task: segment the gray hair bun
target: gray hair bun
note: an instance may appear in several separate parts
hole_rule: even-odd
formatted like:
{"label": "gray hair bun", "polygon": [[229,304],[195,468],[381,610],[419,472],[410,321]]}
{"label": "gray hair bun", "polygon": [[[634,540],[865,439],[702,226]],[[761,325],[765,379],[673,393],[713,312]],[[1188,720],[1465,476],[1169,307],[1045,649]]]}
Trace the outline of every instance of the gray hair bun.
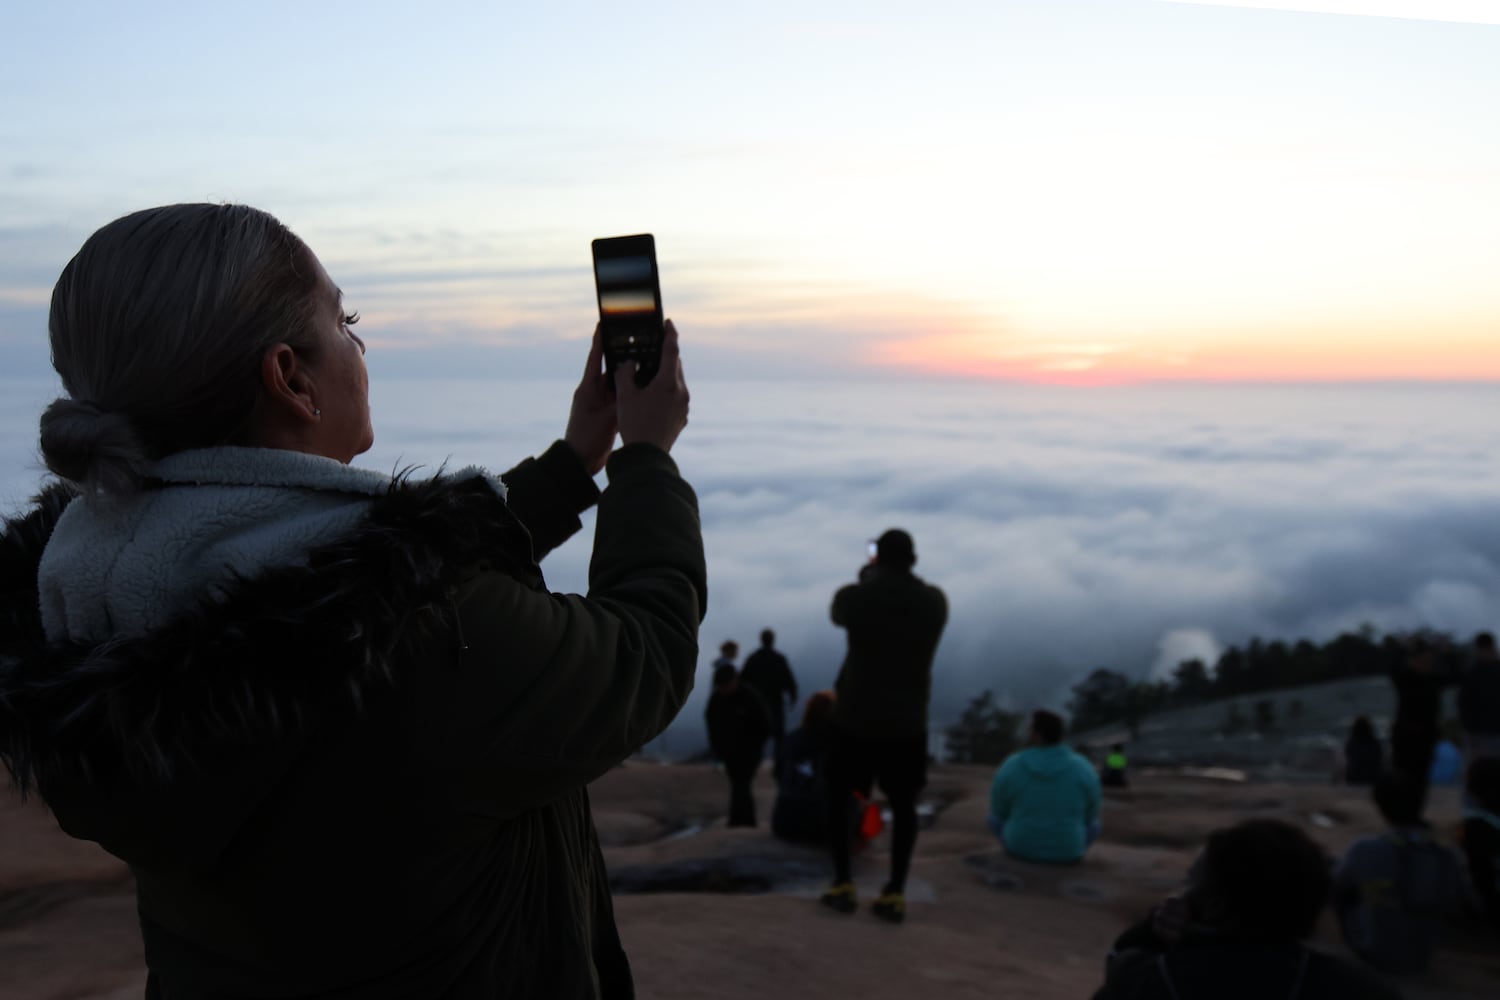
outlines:
{"label": "gray hair bun", "polygon": [[90,402],[62,397],[51,402],[40,418],[40,445],[43,459],[49,469],[64,479],[85,487],[92,493],[125,494],[137,488],[145,471],[149,458],[141,436],[129,418],[117,412],[107,411]]}

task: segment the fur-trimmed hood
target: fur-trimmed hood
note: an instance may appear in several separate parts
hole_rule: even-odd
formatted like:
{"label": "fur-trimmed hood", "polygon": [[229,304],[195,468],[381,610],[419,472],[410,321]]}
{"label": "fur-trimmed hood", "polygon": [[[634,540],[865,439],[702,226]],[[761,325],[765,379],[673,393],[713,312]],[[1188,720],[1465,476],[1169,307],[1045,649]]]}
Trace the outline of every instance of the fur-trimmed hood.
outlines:
{"label": "fur-trimmed hood", "polygon": [[208,794],[235,803],[232,812],[245,816],[294,760],[299,742],[317,719],[354,712],[401,683],[396,667],[411,644],[439,636],[456,618],[447,591],[480,563],[542,587],[529,535],[489,478],[475,471],[460,478],[396,479],[349,534],[309,550],[302,564],[271,568],[177,615],[150,634],[92,644],[54,644],[45,640],[39,614],[38,567],[53,529],[77,495],[67,485],[54,485],[40,495],[32,511],[7,522],[0,540],[0,756],[21,791],[39,790],[69,833],[112,846],[132,833],[103,827],[124,823],[158,797]]}

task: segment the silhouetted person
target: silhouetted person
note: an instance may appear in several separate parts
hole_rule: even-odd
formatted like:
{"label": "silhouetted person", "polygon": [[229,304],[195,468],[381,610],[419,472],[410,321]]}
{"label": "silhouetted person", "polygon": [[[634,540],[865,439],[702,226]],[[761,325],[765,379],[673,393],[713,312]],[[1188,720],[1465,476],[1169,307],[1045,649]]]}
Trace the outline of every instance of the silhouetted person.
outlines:
{"label": "silhouetted person", "polygon": [[1467,796],[1464,809],[1462,840],[1474,893],[1486,918],[1493,924],[1500,926],[1500,757],[1481,757],[1470,764],[1466,785]]}
{"label": "silhouetted person", "polygon": [[785,711],[797,702],[797,684],[787,659],[774,648],[775,634],[770,628],[761,632],[761,647],[748,656],[740,675],[741,683],[761,697],[767,711],[773,744],[773,761],[780,759],[785,726]]}
{"label": "silhouetted person", "polygon": [[1328,857],[1303,831],[1282,821],[1257,818],[1211,834],[1206,847],[1192,867],[1186,892],[1169,900],[1118,939],[1107,961],[1105,985],[1095,994],[1095,1000],[1341,1000],[1397,1000],[1401,995],[1364,969],[1306,946],[1329,896],[1330,880]]}
{"label": "silhouetted person", "polygon": [[1391,672],[1397,695],[1397,706],[1391,734],[1393,770],[1407,774],[1415,789],[1419,804],[1425,804],[1428,781],[1436,745],[1439,739],[1442,688],[1454,681],[1452,674],[1438,663],[1438,649],[1424,639],[1416,638],[1409,644],[1404,661]]}
{"label": "silhouetted person", "polygon": [[1344,780],[1346,785],[1361,786],[1373,785],[1384,771],[1384,750],[1370,719],[1364,715],[1354,719],[1344,746]]}
{"label": "silhouetted person", "polygon": [[1091,764],[1062,742],[1064,726],[1061,716],[1041,709],[1033,714],[1027,747],[1009,756],[995,774],[990,794],[989,825],[1008,853],[1025,861],[1066,864],[1079,862],[1099,834],[1100,780]]}
{"label": "silhouetted person", "polygon": [[759,698],[740,684],[734,667],[725,663],[715,668],[714,689],[705,712],[710,750],[724,765],[731,789],[728,823],[730,827],[758,825],[751,783],[759,766],[768,734],[766,714]]}
{"label": "silhouetted person", "polygon": [[[660,372],[643,388],[628,371],[611,386],[597,332],[560,441],[497,478],[472,468],[424,479],[349,465],[374,442],[362,345],[337,286],[309,247],[274,217],[245,205],[178,204],[133,213],[94,232],[58,277],[48,324],[51,357],[66,393],[40,415],[40,452],[60,481],[0,532],[0,761],[22,791],[37,791],[65,831],[117,855],[132,871],[148,998],[628,998],[636,996],[619,934],[587,787],[669,726],[692,687],[708,590],[698,502],[668,453],[689,415],[674,326],[666,323]],[[537,562],[581,529],[580,514],[597,504],[588,596],[556,594]],[[593,476],[609,471],[602,496]]]}
{"label": "silhouetted person", "polygon": [[1115,744],[1106,756],[1103,768],[1100,775],[1100,784],[1104,787],[1123,788],[1128,787],[1128,760],[1125,753],[1123,744]]}
{"label": "silhouetted person", "polygon": [[[877,540],[873,560],[860,570],[858,582],[839,589],[830,608],[832,621],[847,631],[848,650],[836,682],[837,704],[834,712],[828,760],[829,831],[849,830],[850,792],[857,790],[868,797],[876,780],[884,792],[893,815],[890,875],[872,912],[893,923],[904,919],[904,887],[917,835],[916,801],[926,782],[928,705],[930,696],[932,661],[947,618],[947,603],[942,591],[912,573],[916,560],[913,540],[906,532],[892,528]],[[840,912],[852,912],[858,904],[851,876],[850,838],[832,835],[830,842],[835,872],[833,884],[823,893],[822,902]]]}
{"label": "silhouetted person", "polygon": [[1382,971],[1394,974],[1414,974],[1427,968],[1436,945],[1442,919],[1459,908],[1464,897],[1463,878],[1457,857],[1434,839],[1427,824],[1421,818],[1420,790],[1404,771],[1381,776],[1372,795],[1389,828],[1382,834],[1355,840],[1340,861],[1335,872],[1334,908],[1347,943],[1360,958]]}
{"label": "silhouetted person", "polygon": [[1444,734],[1434,747],[1433,757],[1428,776],[1430,786],[1441,787],[1457,787],[1462,785],[1465,772],[1465,764],[1463,752],[1457,741],[1457,733],[1452,736]]}
{"label": "silhouetted person", "polygon": [[714,670],[727,665],[738,670],[737,658],[738,654],[738,644],[732,640],[726,640],[721,644],[719,657],[714,660],[713,665]]}
{"label": "silhouetted person", "polygon": [[1483,632],[1474,637],[1473,663],[1461,682],[1458,701],[1459,718],[1466,734],[1469,759],[1473,761],[1481,757],[1500,757],[1500,659],[1497,655],[1495,638],[1491,633]]}
{"label": "silhouetted person", "polygon": [[778,790],[772,818],[772,831],[779,839],[824,845],[827,840],[827,805],[826,754],[829,727],[836,700],[834,692],[824,691],[813,694],[805,705],[801,725],[786,736],[775,765]]}

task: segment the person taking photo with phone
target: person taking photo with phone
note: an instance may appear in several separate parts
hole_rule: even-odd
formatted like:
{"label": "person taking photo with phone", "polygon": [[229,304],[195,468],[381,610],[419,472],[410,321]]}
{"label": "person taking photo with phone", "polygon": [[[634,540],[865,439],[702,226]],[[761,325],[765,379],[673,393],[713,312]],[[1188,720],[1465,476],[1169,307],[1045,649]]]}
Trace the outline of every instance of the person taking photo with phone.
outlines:
{"label": "person taking photo with phone", "polygon": [[831,608],[831,621],[847,631],[848,650],[835,683],[837,697],[828,737],[826,781],[829,837],[835,872],[833,882],[821,896],[821,903],[841,913],[852,913],[858,906],[851,870],[850,811],[855,791],[867,798],[878,781],[892,812],[892,840],[889,879],[871,909],[876,916],[897,924],[905,918],[904,888],[917,836],[917,798],[927,781],[927,714],[931,688],[931,665],[948,616],[945,594],[913,573],[916,557],[912,536],[900,529],[890,529],[872,544],[872,560],[860,570],[859,581],[837,590]]}
{"label": "person taking photo with phone", "polygon": [[[707,593],[696,497],[668,454],[687,421],[689,399],[673,326],[666,324],[660,373],[644,387],[628,376],[609,386],[597,333],[561,440],[497,478],[473,467],[424,479],[350,467],[373,442],[364,347],[339,291],[309,247],[271,215],[243,205],[173,205],[129,214],[91,235],[55,284],[49,322],[52,356],[66,393],[41,415],[41,452],[58,481],[0,537],[0,756],[23,791],[39,793],[69,835],[96,841],[129,864],[136,881],[150,998],[336,996],[347,999],[633,996],[585,786],[666,728],[691,690]],[[579,513],[599,504],[587,596],[549,593],[537,561],[580,529]],[[607,469],[602,496],[592,476]]]}

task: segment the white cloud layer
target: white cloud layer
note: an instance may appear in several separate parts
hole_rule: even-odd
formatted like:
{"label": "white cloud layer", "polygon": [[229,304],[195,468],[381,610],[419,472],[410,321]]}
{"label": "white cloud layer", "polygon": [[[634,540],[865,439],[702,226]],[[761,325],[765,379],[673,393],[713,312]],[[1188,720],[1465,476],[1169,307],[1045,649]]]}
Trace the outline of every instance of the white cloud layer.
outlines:
{"label": "white cloud layer", "polygon": [[[843,634],[827,621],[829,598],[863,563],[867,540],[893,525],[915,536],[920,572],[948,592],[953,616],[936,661],[933,725],[947,722],[980,690],[991,687],[1014,707],[1060,706],[1070,685],[1095,666],[1108,666],[1139,677],[1164,676],[1182,658],[1212,659],[1220,647],[1257,636],[1320,639],[1368,622],[1383,630],[1429,625],[1462,633],[1500,626],[1500,475],[1489,454],[1500,400],[1487,386],[1144,387],[1083,390],[968,383],[936,384],[693,381],[693,415],[674,455],[700,496],[710,569],[710,611],[703,631],[704,672],[721,640],[734,637],[747,652],[762,627],[775,628],[805,690],[830,685],[843,654]],[[556,382],[377,380],[372,390],[378,445],[361,463],[386,470],[400,464],[478,463],[500,468],[544,446],[563,429],[570,386]],[[42,381],[15,381],[0,387],[0,500],[13,509],[36,484],[34,417],[50,394]],[[589,538],[580,537],[550,558],[545,568],[554,589],[585,589]],[[701,726],[702,678],[673,740],[688,745]]]}

